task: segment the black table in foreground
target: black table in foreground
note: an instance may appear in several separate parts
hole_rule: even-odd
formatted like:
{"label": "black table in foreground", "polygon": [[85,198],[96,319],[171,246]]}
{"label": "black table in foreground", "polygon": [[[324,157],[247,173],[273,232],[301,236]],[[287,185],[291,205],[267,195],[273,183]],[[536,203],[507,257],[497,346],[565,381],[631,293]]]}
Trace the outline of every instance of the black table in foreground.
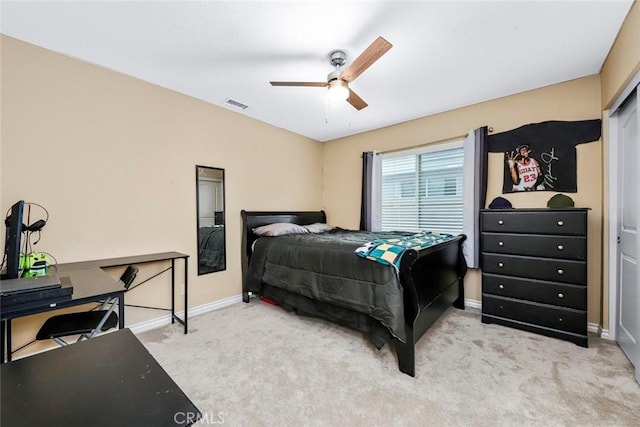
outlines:
{"label": "black table in foreground", "polygon": [[21,426],[63,425],[68,426],[161,426],[192,425],[200,416],[199,410],[175,383],[129,329],[123,329],[115,332],[4,364],[0,367],[1,381],[1,408],[0,423],[2,427]]}

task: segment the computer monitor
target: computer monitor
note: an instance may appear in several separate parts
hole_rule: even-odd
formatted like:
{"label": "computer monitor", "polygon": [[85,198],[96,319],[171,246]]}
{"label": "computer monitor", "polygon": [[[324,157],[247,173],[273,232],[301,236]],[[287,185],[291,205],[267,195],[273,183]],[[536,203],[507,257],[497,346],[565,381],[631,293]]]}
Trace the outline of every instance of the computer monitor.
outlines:
{"label": "computer monitor", "polygon": [[12,206],[10,215],[5,221],[6,228],[5,251],[4,253],[6,265],[6,273],[2,275],[1,279],[14,279],[20,277],[20,267],[21,239],[23,222],[24,201],[20,200]]}

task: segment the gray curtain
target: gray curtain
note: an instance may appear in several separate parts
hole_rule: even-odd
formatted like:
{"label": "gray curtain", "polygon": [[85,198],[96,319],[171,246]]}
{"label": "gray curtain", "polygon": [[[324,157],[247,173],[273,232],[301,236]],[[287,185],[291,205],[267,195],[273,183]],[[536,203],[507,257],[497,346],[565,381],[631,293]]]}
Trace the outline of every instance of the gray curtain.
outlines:
{"label": "gray curtain", "polygon": [[467,235],[467,240],[464,247],[465,257],[468,267],[473,268],[480,268],[480,209],[484,209],[486,202],[488,162],[487,127],[482,127],[472,131],[464,144],[472,144],[472,147],[466,147],[472,154],[473,158],[468,160],[473,164],[471,175],[465,175],[465,179],[471,179],[473,185],[471,197],[465,201],[471,203],[468,219],[468,223],[465,227],[465,232]]}
{"label": "gray curtain", "polygon": [[474,209],[478,218],[479,218],[479,209],[485,208],[486,202],[488,172],[488,137],[487,139],[488,129],[486,126],[474,130],[476,145],[476,157],[475,162],[478,187],[477,191],[478,197],[478,202]]}
{"label": "gray curtain", "polygon": [[375,153],[370,151],[371,152],[363,152],[362,157],[362,182],[361,201],[360,230],[372,230],[372,204],[371,200],[372,196],[373,180],[373,176],[374,170],[373,166]]}

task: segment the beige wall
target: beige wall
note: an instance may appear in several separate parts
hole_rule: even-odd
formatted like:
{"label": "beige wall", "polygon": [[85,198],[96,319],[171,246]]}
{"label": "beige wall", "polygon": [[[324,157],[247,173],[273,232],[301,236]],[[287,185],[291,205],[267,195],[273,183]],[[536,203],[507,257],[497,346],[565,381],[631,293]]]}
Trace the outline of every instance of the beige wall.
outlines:
{"label": "beige wall", "polygon": [[634,75],[640,71],[640,5],[635,1],[625,20],[621,28],[601,70],[602,100],[602,110],[607,109],[624,88]]}
{"label": "beige wall", "polygon": [[[494,133],[506,131],[525,124],[551,120],[581,120],[601,117],[599,76],[596,75],[459,109],[362,134],[325,143],[323,166],[324,194],[323,203],[332,224],[348,228],[357,227],[359,223],[361,172],[361,152],[374,150],[383,152],[424,145],[466,135],[469,130],[485,125],[492,127]],[[578,145],[577,152],[578,176],[578,193],[571,195],[577,206],[591,208],[589,215],[589,258],[588,277],[589,322],[599,323],[600,315],[601,269],[600,263],[601,253],[602,196],[601,187],[601,141]],[[497,153],[489,156],[488,202],[497,196],[501,196],[503,156]],[[505,196],[516,207],[544,207],[553,193],[510,194]],[[465,282],[465,297],[479,301],[481,297],[480,275],[478,270],[471,270]]]}
{"label": "beige wall", "polygon": [[[272,209],[318,210],[321,206],[322,144],[186,96],[6,37],[1,37],[2,101],[0,209],[6,210],[18,199],[37,202],[48,209],[50,218],[35,250],[50,252],[60,262],[65,262],[178,250],[190,255],[189,284],[189,305],[194,307],[241,293],[240,249],[241,209],[267,210]],[[228,270],[198,277],[196,273],[196,227],[195,164],[225,168]],[[168,301],[168,273],[136,290],[139,299],[151,305]],[[284,159],[297,159],[282,167]],[[15,341],[18,346],[22,338],[16,335]],[[153,273],[141,271],[143,278]],[[148,316],[158,316],[159,312],[149,312]]]}

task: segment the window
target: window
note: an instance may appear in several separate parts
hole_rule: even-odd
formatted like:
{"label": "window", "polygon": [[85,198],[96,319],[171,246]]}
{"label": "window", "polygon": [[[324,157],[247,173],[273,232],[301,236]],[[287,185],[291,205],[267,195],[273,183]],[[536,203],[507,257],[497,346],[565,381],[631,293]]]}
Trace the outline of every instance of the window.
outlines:
{"label": "window", "polygon": [[400,153],[386,154],[382,156],[381,188],[381,230],[436,231],[458,234],[463,232],[463,165],[464,153],[461,141],[436,148]]}

